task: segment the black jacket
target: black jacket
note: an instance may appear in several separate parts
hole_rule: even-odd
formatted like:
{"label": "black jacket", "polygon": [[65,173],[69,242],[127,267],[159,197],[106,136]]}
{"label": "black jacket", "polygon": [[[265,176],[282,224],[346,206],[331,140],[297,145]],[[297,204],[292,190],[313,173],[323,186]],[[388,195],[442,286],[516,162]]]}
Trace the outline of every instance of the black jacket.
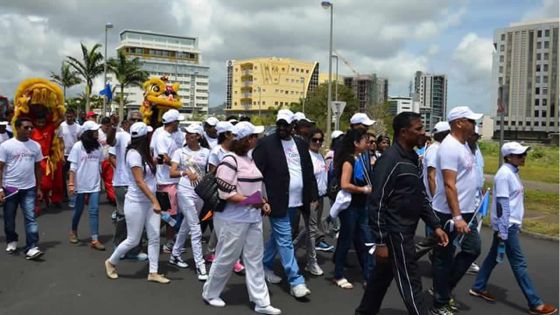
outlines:
{"label": "black jacket", "polygon": [[420,217],[431,228],[441,227],[438,217],[436,216],[426,195],[422,177],[422,170],[417,155],[414,151],[406,152],[396,141],[377,161],[374,168],[373,193],[370,199],[369,222],[375,235],[375,243],[384,244],[386,232],[414,234]]}
{"label": "black jacket", "polygon": [[[253,158],[257,166],[263,175],[265,185],[269,203],[271,207],[271,217],[279,218],[287,215],[289,196],[290,175],[285,155],[281,141],[277,134],[274,133],[260,140],[253,152]],[[303,211],[309,211],[310,203],[318,199],[318,194],[317,183],[313,171],[313,166],[307,143],[297,137],[293,137],[295,142],[300,156],[303,182]]]}

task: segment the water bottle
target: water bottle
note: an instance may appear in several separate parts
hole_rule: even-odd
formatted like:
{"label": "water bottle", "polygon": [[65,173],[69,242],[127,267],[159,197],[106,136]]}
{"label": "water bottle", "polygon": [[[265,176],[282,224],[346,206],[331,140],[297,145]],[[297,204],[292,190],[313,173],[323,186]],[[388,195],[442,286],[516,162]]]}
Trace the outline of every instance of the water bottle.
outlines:
{"label": "water bottle", "polygon": [[171,216],[168,212],[162,212],[161,215],[161,219],[167,223],[172,227],[174,227],[175,226],[177,221],[172,217]]}
{"label": "water bottle", "polygon": [[496,261],[497,263],[501,263],[503,262],[506,250],[506,248],[505,243],[501,240],[500,240],[498,245],[497,252]]}

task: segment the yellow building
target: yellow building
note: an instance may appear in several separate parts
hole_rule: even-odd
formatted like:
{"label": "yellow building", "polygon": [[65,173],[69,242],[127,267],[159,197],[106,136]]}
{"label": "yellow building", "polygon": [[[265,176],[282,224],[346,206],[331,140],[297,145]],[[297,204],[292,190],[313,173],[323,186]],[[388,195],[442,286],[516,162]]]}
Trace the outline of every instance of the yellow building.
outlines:
{"label": "yellow building", "polygon": [[[329,76],[328,72],[324,73],[320,73],[319,76],[319,84],[328,83],[328,76]],[[343,76],[339,74],[338,77],[338,83],[340,84],[344,84],[344,78]],[[337,82],[337,78],[335,73],[333,73],[331,79],[332,77],[333,85],[336,80]]]}
{"label": "yellow building", "polygon": [[226,112],[230,114],[243,113],[249,114],[267,110],[271,107],[276,108],[287,106],[293,102],[298,103],[317,87],[319,76],[319,62],[308,62],[287,58],[265,57],[245,60],[230,60],[227,64],[227,91]]}

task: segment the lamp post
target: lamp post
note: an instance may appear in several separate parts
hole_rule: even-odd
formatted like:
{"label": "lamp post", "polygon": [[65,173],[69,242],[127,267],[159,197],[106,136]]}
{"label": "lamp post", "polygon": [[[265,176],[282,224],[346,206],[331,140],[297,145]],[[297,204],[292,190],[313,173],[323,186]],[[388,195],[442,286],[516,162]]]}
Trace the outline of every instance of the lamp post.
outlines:
{"label": "lamp post", "polygon": [[332,100],[332,94],[331,96],[332,88],[332,60],[331,55],[332,57],[333,43],[333,6],[332,2],[328,1],[322,1],[321,6],[325,9],[330,9],[330,25],[329,48],[329,71],[328,84],[327,107],[327,118],[326,133],[327,137],[330,137],[331,131],[332,120],[331,115],[331,109],[330,105]]}
{"label": "lamp post", "polygon": [[305,96],[306,98],[305,91],[305,79],[304,77],[300,77],[300,78],[302,82],[302,111],[305,115]]}
{"label": "lamp post", "polygon": [[[105,49],[104,58],[104,74],[103,87],[104,89],[107,83],[107,34],[109,29],[113,28],[113,24],[109,22],[105,24],[105,42],[104,51]],[[106,116],[107,110],[106,112],[107,106],[107,96],[103,96],[103,116]]]}
{"label": "lamp post", "polygon": [[335,76],[335,93],[334,100],[337,101],[338,101],[338,79],[339,75],[338,68],[338,59],[339,59],[337,55],[331,55],[333,56],[331,57],[336,59]]}

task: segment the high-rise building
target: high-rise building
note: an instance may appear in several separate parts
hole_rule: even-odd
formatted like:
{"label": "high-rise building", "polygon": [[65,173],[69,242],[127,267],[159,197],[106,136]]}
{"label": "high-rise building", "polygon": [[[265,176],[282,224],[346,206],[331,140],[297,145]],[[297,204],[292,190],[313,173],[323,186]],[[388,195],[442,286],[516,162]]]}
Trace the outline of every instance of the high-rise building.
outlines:
{"label": "high-rise building", "polygon": [[[559,126],[559,110],[558,101],[559,93],[558,70],[558,41],[559,19],[516,23],[506,28],[497,29],[494,34],[494,42],[495,50],[493,61],[494,86],[493,87],[495,106],[497,110],[498,88],[502,86],[502,97],[506,104],[506,114],[504,118],[504,131],[506,139],[523,139],[546,140],[551,133],[557,133]],[[497,138],[500,127],[500,118],[495,118],[495,135]]]}
{"label": "high-rise building", "polygon": [[284,106],[288,106],[292,103],[298,103],[317,87],[319,76],[319,62],[310,62],[297,60],[289,58],[263,57],[244,60],[231,60],[227,62],[227,69],[226,112],[231,114],[240,113],[254,113],[266,111],[271,107],[275,109]]}
{"label": "high-rise building", "polygon": [[446,120],[447,102],[447,77],[443,74],[430,74],[417,71],[414,80],[414,87],[413,100],[418,102],[420,106],[420,112],[425,130],[432,130],[435,124],[440,121]]}
{"label": "high-rise building", "polygon": [[[179,83],[180,87],[178,94],[184,104],[180,111],[187,114],[197,113],[206,114],[208,110],[209,84],[209,67],[202,65],[201,53],[198,48],[198,39],[194,37],[185,37],[144,31],[124,30],[120,33],[120,43],[117,48],[117,52],[123,51],[127,58],[139,58],[142,69],[148,72],[150,77],[155,76],[159,77],[167,76],[170,84]],[[132,86],[125,89],[125,95],[130,108],[136,108],[143,103],[143,91],[140,87]],[[118,88],[118,84],[113,75],[108,75],[111,82]]]}
{"label": "high-rise building", "polygon": [[360,75],[344,77],[344,84],[348,87],[352,89],[358,101],[360,112],[364,112],[374,106],[383,105],[388,99],[388,79],[379,77],[375,74],[369,75]]}
{"label": "high-rise building", "polygon": [[388,101],[390,114],[394,116],[406,111],[411,112],[420,113],[419,101],[414,101],[412,97],[407,97],[398,96],[394,97],[390,97]]}

